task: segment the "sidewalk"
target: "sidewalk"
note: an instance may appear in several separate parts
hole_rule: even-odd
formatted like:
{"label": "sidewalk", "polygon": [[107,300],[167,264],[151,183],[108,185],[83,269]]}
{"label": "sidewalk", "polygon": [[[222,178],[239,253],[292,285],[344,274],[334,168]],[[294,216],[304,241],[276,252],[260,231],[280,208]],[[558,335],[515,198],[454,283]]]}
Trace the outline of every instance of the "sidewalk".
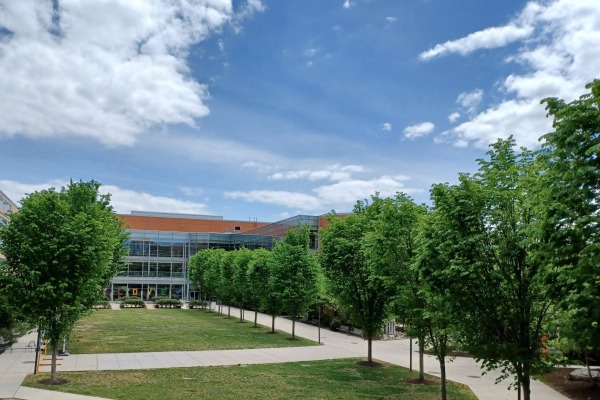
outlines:
{"label": "sidewalk", "polygon": [[[292,362],[344,358],[365,357],[368,345],[363,339],[326,329],[321,329],[321,346],[238,350],[133,353],[74,355],[64,357],[57,371],[86,371],[163,368]],[[34,353],[23,351],[0,355],[0,398],[40,399],[45,400],[98,400],[98,398],[20,387],[26,375],[33,372]],[[481,400],[513,400],[517,398],[517,392],[506,390],[508,383],[493,384],[499,373],[491,373],[482,377],[480,367],[470,358],[461,357],[446,365],[448,379],[468,385]],[[410,359],[408,340],[373,341],[373,355],[376,359],[407,367]],[[539,382],[535,381],[532,384],[532,400],[568,400],[567,398]],[[296,335],[316,341],[318,337],[318,328],[307,324],[296,322]],[[435,357],[425,356],[425,372],[439,377],[439,365]],[[277,317],[275,329],[291,333],[292,321]],[[258,323],[267,326],[272,325],[270,316],[258,313]],[[417,346],[413,346],[413,368],[418,369],[418,359]],[[254,321],[254,312],[246,312],[247,320]],[[239,315],[239,310],[232,307],[232,315]],[[42,367],[40,371],[49,371],[49,367]],[[22,338],[25,343],[30,339]]]}

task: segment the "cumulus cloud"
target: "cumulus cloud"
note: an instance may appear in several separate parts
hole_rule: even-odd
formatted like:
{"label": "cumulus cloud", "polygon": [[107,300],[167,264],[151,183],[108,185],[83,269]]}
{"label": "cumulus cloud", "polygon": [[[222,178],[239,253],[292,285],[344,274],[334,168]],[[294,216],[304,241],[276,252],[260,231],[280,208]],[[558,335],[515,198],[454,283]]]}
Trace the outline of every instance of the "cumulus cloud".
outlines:
{"label": "cumulus cloud", "polygon": [[333,181],[341,181],[350,179],[353,173],[362,172],[365,170],[363,166],[357,165],[345,165],[335,164],[323,169],[315,170],[298,170],[274,173],[268,178],[271,180],[292,180],[305,179],[311,181],[322,180],[327,179]]}
{"label": "cumulus cloud", "polygon": [[[155,125],[182,123],[193,125],[195,120],[210,113],[205,101],[209,96],[206,85],[196,82],[190,75],[187,57],[190,47],[237,18],[230,0],[196,0],[137,2],[125,0],[86,2],[63,0],[56,3],[50,0],[24,0],[20,1],[1,1],[0,28],[3,32],[0,45],[0,136],[26,135],[32,137],[78,136],[92,138],[110,146],[131,145],[142,134]],[[242,6],[241,13],[247,16],[262,9],[261,1],[251,0]]]}
{"label": "cumulus cloud", "polygon": [[320,186],[313,189],[311,194],[287,191],[263,190],[254,190],[246,192],[240,191],[226,192],[225,196],[229,198],[240,199],[250,202],[257,202],[278,205],[309,212],[325,212],[333,208],[341,210],[350,210],[357,200],[368,198],[378,191],[382,197],[393,196],[398,192],[411,193],[420,191],[406,186],[404,182],[410,178],[400,175],[397,176],[383,176],[369,180],[351,179],[345,180],[328,185]]}
{"label": "cumulus cloud", "polygon": [[432,122],[428,122],[421,123],[409,126],[404,129],[404,137],[408,139],[413,139],[428,135],[434,130],[435,126]]}
{"label": "cumulus cloud", "polygon": [[459,94],[457,98],[456,103],[458,104],[469,113],[474,113],[479,105],[482,99],[483,95],[483,91],[481,89],[477,89],[471,92],[464,92]]}
{"label": "cumulus cloud", "polygon": [[381,124],[381,130],[386,131],[392,131],[392,124],[388,122],[384,122],[386,123]]}
{"label": "cumulus cloud", "polygon": [[343,8],[347,9],[350,8],[351,5],[350,0],[345,0],[343,3]]}
{"label": "cumulus cloud", "polygon": [[460,118],[461,114],[457,112],[452,112],[448,117],[449,122],[453,123],[457,121]]}
{"label": "cumulus cloud", "polygon": [[[207,205],[203,203],[184,201],[168,197],[154,195],[121,188],[113,185],[104,185],[99,189],[102,194],[111,194],[111,204],[117,213],[125,214],[134,211],[168,212],[198,214],[211,214],[207,209]],[[52,180],[47,182],[30,184],[7,180],[0,180],[0,187],[13,201],[18,202],[27,194],[53,187],[57,189],[67,186],[69,182],[65,180]]]}
{"label": "cumulus cloud", "polygon": [[[470,119],[446,132],[439,140],[461,147],[471,144],[484,147],[498,138],[512,134],[520,146],[539,147],[538,138],[552,129],[540,100],[546,97],[556,97],[571,101],[583,93],[585,84],[598,76],[597,67],[600,63],[600,3],[592,0],[556,0],[542,3],[529,2],[521,13],[506,25],[504,30],[491,30],[497,33],[496,45],[522,40],[522,44],[507,58],[507,62],[520,63],[522,72],[511,74],[499,80],[501,100],[488,106]],[[484,42],[473,39],[482,36],[477,32],[457,41],[444,43],[421,55],[425,59],[454,52],[465,55],[479,48],[485,48]],[[465,44],[467,52],[455,48],[458,42]]]}

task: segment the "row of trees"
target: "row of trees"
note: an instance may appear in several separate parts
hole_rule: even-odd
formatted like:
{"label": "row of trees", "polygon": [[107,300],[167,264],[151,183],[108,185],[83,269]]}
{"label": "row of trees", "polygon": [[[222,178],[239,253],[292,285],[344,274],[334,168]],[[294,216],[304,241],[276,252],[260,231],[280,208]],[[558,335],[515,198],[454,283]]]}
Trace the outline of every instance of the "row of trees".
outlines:
{"label": "row of trees", "polygon": [[422,355],[423,347],[429,345],[439,360],[442,378],[442,399],[446,399],[445,384],[445,359],[451,344],[467,350],[488,369],[500,368],[504,377],[513,375],[526,400],[530,398],[530,376],[551,364],[541,339],[547,333],[559,336],[564,349],[581,351],[586,357],[590,351],[600,352],[600,237],[598,233],[600,213],[600,84],[598,80],[586,86],[592,92],[569,104],[557,99],[544,99],[549,115],[553,117],[555,131],[544,136],[542,150],[535,152],[516,148],[513,138],[493,143],[486,159],[478,160],[479,170],[474,174],[460,174],[457,184],[435,184],[431,190],[431,206],[419,205],[403,194],[383,199],[375,195],[368,201],[359,201],[350,216],[344,219],[331,215],[329,228],[322,234],[321,265],[327,278],[328,288],[347,313],[362,326],[369,341],[369,360],[371,355],[370,338],[379,331],[386,315],[393,315],[406,323],[412,336],[417,337]]}
{"label": "row of trees", "polygon": [[[258,249],[253,251],[243,248],[229,252],[222,249],[207,249],[192,256],[188,264],[189,278],[207,298],[217,297],[221,308],[222,302],[238,304],[240,308],[240,321],[243,321],[243,307],[263,310],[272,316],[272,332],[275,332],[275,318],[283,311],[293,319],[292,337],[295,338],[295,321],[307,313],[308,309],[315,301],[319,276],[316,257],[309,251],[309,229],[305,226],[289,232],[282,242],[277,243],[272,251]],[[255,325],[257,315],[255,310]]]}

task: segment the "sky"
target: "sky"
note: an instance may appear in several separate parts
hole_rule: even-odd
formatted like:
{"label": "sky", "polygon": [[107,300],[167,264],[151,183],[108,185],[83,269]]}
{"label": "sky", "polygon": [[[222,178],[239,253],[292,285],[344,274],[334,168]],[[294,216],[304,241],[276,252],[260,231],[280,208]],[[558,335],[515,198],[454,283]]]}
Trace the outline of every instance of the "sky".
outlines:
{"label": "sky", "polygon": [[299,214],[319,215],[330,211],[349,212],[357,200],[405,192],[419,202],[428,202],[430,186],[437,183],[455,183],[459,172],[472,173],[492,142],[513,135],[520,147],[540,148],[539,137],[553,129],[540,100],[550,96],[572,101],[586,92],[585,84],[600,76],[600,0],[481,1],[477,0],[219,0],[0,0],[0,189],[17,203],[26,193],[66,185],[70,180],[99,181],[117,212],[146,211],[220,215],[227,219],[271,222]]}

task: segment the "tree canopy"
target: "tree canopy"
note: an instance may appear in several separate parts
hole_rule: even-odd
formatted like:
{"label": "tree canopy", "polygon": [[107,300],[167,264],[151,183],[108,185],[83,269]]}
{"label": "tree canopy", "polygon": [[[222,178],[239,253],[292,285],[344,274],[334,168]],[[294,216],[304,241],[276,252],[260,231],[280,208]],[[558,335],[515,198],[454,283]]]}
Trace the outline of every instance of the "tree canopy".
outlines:
{"label": "tree canopy", "polygon": [[56,349],[62,337],[68,333],[77,319],[88,312],[100,297],[103,289],[117,272],[120,260],[125,252],[124,243],[128,237],[122,227],[122,223],[114,214],[109,202],[111,196],[99,194],[100,184],[94,181],[86,182],[71,182],[67,187],[58,191],[53,188],[30,194],[22,202],[21,211],[12,214],[8,225],[0,228],[0,251],[5,255],[8,265],[2,278],[6,288],[11,294],[11,306],[27,321],[40,328],[50,340],[53,348],[52,379],[56,380]]}
{"label": "tree canopy", "polygon": [[295,321],[307,312],[311,305],[316,301],[317,287],[318,267],[315,257],[309,250],[309,230],[307,226],[302,226],[288,231],[283,241],[276,244],[270,259],[271,267],[269,279],[269,283],[274,295],[280,300],[283,308],[293,320],[292,337],[295,338]]}

